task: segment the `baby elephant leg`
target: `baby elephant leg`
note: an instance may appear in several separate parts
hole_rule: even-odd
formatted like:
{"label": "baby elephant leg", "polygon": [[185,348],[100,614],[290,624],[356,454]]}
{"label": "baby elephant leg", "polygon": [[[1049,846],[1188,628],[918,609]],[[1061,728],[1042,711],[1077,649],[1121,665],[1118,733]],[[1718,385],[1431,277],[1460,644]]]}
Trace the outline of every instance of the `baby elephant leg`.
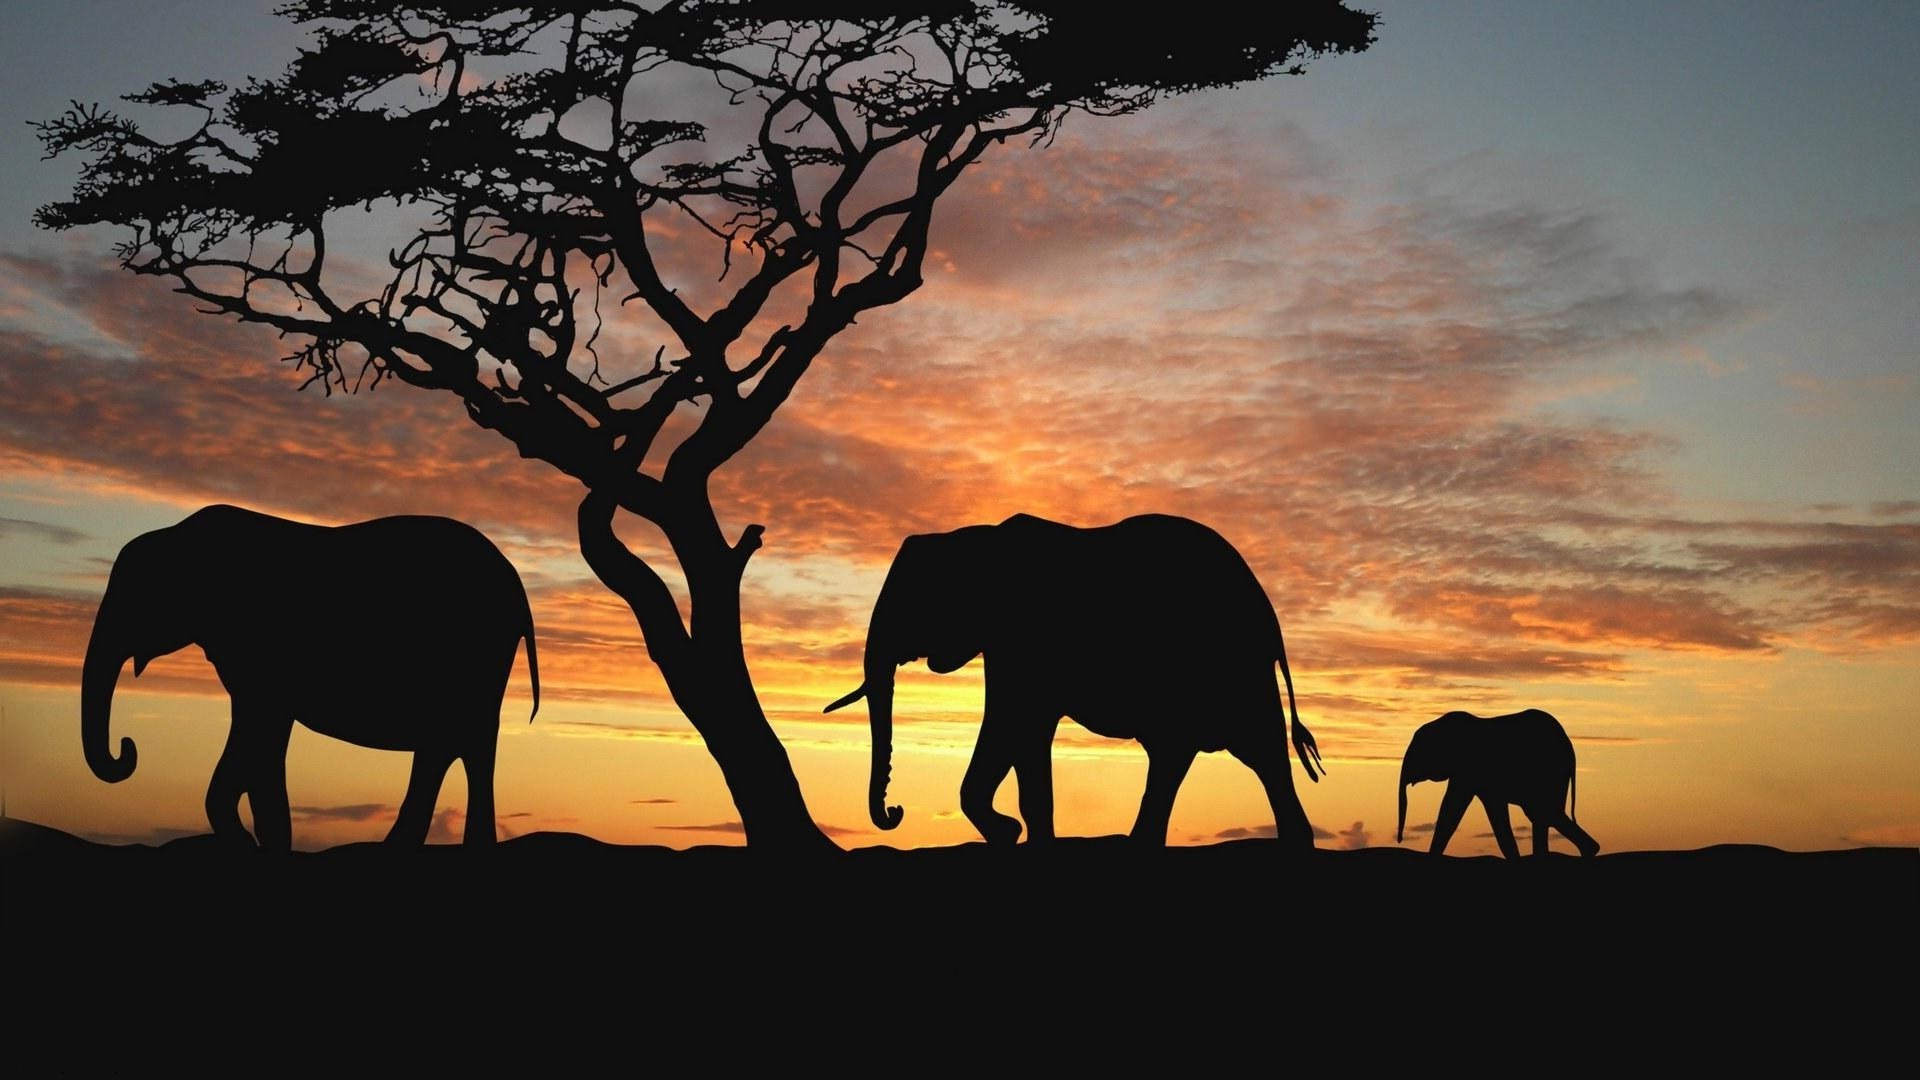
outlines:
{"label": "baby elephant leg", "polygon": [[[1592,857],[1600,851],[1600,844],[1579,825],[1569,817],[1562,813],[1554,816],[1552,826],[1557,829],[1575,845],[1582,857]],[[1538,830],[1544,836],[1546,822],[1544,820]]]}
{"label": "baby elephant leg", "polygon": [[1549,850],[1549,825],[1554,819],[1548,815],[1537,814],[1531,809],[1523,807],[1523,811],[1527,817],[1532,835],[1532,854],[1536,857],[1546,855]]}

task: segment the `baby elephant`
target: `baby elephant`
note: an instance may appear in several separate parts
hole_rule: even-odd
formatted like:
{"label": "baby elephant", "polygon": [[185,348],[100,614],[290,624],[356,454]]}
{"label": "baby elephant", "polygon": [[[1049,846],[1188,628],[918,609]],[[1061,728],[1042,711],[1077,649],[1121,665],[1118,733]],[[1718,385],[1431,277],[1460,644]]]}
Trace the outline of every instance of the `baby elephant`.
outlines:
{"label": "baby elephant", "polygon": [[1576,823],[1567,807],[1574,790],[1575,756],[1571,741],[1556,718],[1540,709],[1487,718],[1465,712],[1450,712],[1422,726],[1415,732],[1404,757],[1400,780],[1398,842],[1404,833],[1408,786],[1425,780],[1449,781],[1434,827],[1430,852],[1442,854],[1471,800],[1480,799],[1503,855],[1510,860],[1520,857],[1509,819],[1509,804],[1519,804],[1531,823],[1535,856],[1548,851],[1548,828],[1558,829],[1586,857],[1597,853],[1600,845]]}

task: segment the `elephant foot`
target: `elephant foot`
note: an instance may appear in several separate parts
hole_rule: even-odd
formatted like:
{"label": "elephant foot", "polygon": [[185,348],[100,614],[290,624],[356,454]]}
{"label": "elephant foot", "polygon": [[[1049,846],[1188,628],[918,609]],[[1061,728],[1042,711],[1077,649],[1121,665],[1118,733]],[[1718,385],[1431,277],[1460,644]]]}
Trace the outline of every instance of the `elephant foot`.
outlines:
{"label": "elephant foot", "polygon": [[237,852],[250,852],[261,849],[253,835],[244,828],[234,830],[217,830],[213,833],[221,850]]}
{"label": "elephant foot", "polygon": [[1285,856],[1304,856],[1316,851],[1316,846],[1311,826],[1303,818],[1295,825],[1277,825],[1275,840],[1277,849]]}
{"label": "elephant foot", "polygon": [[402,820],[396,822],[382,841],[386,847],[417,847],[425,844],[429,825]]}
{"label": "elephant foot", "polygon": [[1022,831],[1022,825],[1018,820],[1008,816],[995,813],[990,816],[983,815],[970,818],[988,844],[999,846],[1014,845],[1018,840]]}

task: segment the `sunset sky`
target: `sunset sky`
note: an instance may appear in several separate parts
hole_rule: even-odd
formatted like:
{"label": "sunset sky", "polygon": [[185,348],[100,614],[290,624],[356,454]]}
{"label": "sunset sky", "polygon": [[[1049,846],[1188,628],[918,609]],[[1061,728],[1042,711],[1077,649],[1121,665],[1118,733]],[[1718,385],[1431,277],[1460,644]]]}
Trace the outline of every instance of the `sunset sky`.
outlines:
{"label": "sunset sky", "polygon": [[[716,477],[715,502],[731,535],[752,521],[768,529],[744,585],[749,662],[817,820],[842,846],[951,844],[978,839],[957,801],[981,706],[980,668],[902,674],[892,791],[906,824],[883,835],[867,822],[865,709],[819,712],[856,683],[870,604],[903,536],[1029,513],[1087,526],[1158,511],[1208,522],[1244,553],[1281,615],[1300,706],[1331,771],[1300,794],[1325,848],[1392,844],[1397,762],[1414,728],[1444,712],[1546,709],[1562,719],[1579,753],[1578,820],[1610,851],[1751,842],[1804,849],[1920,843],[1920,72],[1920,5],[1745,3],[1471,4],[1360,1],[1383,14],[1378,45],[1283,80],[1174,100],[1127,119],[1073,116],[1053,146],[991,153],[941,204],[924,288],[837,338],[768,429]],[[196,649],[123,674],[112,729],[139,742],[139,771],[111,787],[86,770],[79,738],[79,663],[112,557],[129,538],[217,501],[327,524],[397,513],[443,513],[478,525],[515,561],[533,597],[544,701],[531,726],[523,659],[504,708],[496,789],[502,835],[567,829],[622,843],[740,843],[740,826],[717,769],[667,695],[625,604],[595,581],[573,546],[578,484],[469,422],[457,399],[391,384],[357,395],[302,393],[274,335],[215,319],[111,262],[112,231],[37,232],[30,213],[69,190],[74,162],[42,162],[28,123],[171,76],[241,80],[278,71],[305,38],[262,3],[10,2],[0,46],[0,751],[8,814],[101,839],[149,842],[207,830],[201,799],[227,731],[227,698]],[[298,847],[381,837],[406,786],[408,759],[296,730],[288,765]],[[1144,754],[1064,723],[1054,749],[1059,832],[1125,832],[1145,784]],[[1255,777],[1228,755],[1205,755],[1183,785],[1168,839],[1191,844],[1272,831]],[[612,311],[602,353],[641,370],[654,341]],[[436,836],[457,838],[466,787],[456,768],[442,793]],[[1450,851],[1493,851],[1476,808]],[[1440,791],[1414,787],[1410,823],[1431,822]],[[711,258],[684,269],[689,290],[712,280]],[[317,646],[350,672],[353,641]],[[633,528],[635,550],[660,555],[657,538]]]}

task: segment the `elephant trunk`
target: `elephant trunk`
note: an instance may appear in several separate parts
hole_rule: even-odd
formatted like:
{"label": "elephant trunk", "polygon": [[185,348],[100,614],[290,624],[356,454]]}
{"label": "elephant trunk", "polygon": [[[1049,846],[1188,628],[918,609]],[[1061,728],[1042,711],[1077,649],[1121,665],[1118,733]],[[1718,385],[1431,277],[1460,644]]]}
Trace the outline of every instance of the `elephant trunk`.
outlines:
{"label": "elephant trunk", "polygon": [[1398,789],[1398,819],[1396,829],[1396,843],[1403,842],[1404,829],[1407,810],[1407,789],[1412,781],[1409,776],[1409,771],[1404,762]]}
{"label": "elephant trunk", "polygon": [[83,665],[82,706],[82,734],[85,759],[94,774],[105,782],[116,783],[129,778],[138,760],[135,745],[130,738],[121,738],[119,756],[112,755],[109,744],[109,722],[113,695],[119,674],[133,651],[118,644],[118,636],[104,616],[96,620]]}
{"label": "elephant trunk", "polygon": [[903,820],[903,807],[887,806],[885,800],[890,779],[892,748],[891,740],[894,679],[892,669],[875,671],[870,664],[866,684],[872,739],[872,760],[869,795],[869,812],[874,825],[883,830],[895,829]]}

